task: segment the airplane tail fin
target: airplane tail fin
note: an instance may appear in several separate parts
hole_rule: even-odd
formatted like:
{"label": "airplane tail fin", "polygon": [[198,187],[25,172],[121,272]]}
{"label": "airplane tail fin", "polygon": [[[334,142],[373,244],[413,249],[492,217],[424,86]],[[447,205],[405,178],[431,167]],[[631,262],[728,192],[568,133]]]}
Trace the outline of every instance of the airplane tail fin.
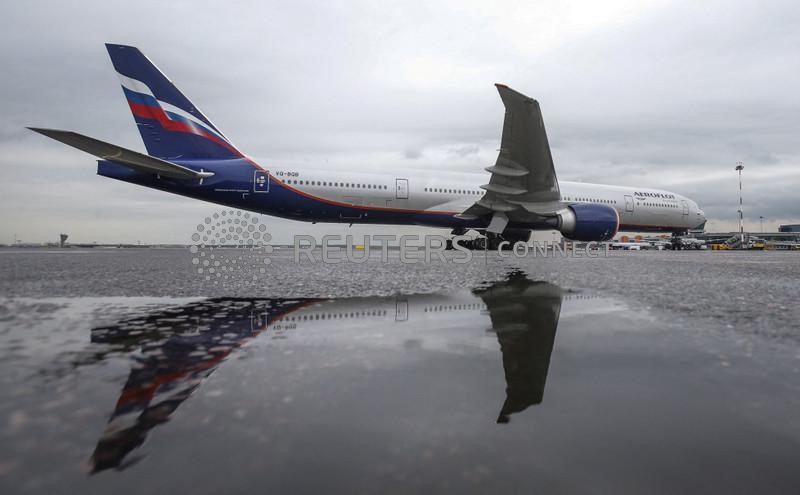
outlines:
{"label": "airplane tail fin", "polygon": [[112,63],[120,78],[123,90],[148,153],[152,156],[168,159],[227,159],[238,158],[243,156],[232,144],[190,100],[184,96],[172,82],[136,47],[112,44],[106,44]]}

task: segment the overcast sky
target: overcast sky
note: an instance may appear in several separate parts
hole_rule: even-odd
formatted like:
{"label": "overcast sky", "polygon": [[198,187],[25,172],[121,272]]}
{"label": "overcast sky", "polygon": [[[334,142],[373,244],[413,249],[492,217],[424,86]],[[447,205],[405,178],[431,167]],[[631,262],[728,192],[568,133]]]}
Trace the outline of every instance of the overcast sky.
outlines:
{"label": "overcast sky", "polygon": [[[70,129],[139,150],[143,148],[103,42],[138,45],[238,147],[268,168],[281,163],[301,163],[323,167],[415,167],[478,172],[495,161],[504,110],[492,83],[504,82],[540,101],[559,179],[662,188],[692,197],[706,210],[709,230],[735,230],[737,212],[736,161],[744,161],[745,224],[757,231],[760,215],[767,230],[800,219],[800,13],[795,1],[645,2],[641,1],[397,2],[238,2],[130,1],[93,2],[34,1],[5,4],[0,22],[0,116],[0,243],[50,241],[66,231],[74,242],[187,242],[195,224],[219,207],[97,176],[94,158],[23,129],[29,125]],[[344,226],[322,227],[275,219],[268,221],[279,242],[287,232],[348,232]]]}

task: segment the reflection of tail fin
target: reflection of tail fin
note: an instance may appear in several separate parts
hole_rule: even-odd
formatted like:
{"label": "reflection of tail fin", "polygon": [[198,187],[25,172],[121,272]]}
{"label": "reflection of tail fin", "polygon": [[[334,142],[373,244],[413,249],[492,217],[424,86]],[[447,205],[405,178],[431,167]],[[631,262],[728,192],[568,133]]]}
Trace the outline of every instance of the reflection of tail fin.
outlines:
{"label": "reflection of tail fin", "polygon": [[99,362],[108,356],[102,353],[132,353],[141,349],[142,357],[137,360],[119,397],[104,433],[98,442],[90,460],[91,474],[112,468],[124,469],[143,456],[131,456],[144,443],[151,430],[169,420],[173,414],[216,369],[221,362],[251,339],[266,331],[269,325],[296,310],[319,301],[315,299],[249,299],[219,298],[194,302],[184,306],[161,309],[145,314],[138,314],[109,326],[92,328],[90,342],[101,345],[104,350],[91,356]]}
{"label": "reflection of tail fin", "polygon": [[120,78],[123,90],[136,122],[149,155],[165,158],[225,159],[241,157],[242,155],[196,106],[178,90],[176,86],[140,51],[135,47],[111,44],[106,44],[112,63]]}

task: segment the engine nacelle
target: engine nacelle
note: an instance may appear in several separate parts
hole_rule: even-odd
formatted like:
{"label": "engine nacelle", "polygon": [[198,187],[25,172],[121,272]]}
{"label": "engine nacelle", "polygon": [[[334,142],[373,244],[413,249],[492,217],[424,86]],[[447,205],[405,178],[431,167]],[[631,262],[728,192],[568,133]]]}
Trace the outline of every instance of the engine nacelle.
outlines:
{"label": "engine nacelle", "polygon": [[584,241],[605,241],[613,238],[619,230],[619,217],[617,211],[612,207],[600,204],[574,204],[558,212],[557,217],[553,218],[554,227],[561,232],[564,237],[571,240]]}

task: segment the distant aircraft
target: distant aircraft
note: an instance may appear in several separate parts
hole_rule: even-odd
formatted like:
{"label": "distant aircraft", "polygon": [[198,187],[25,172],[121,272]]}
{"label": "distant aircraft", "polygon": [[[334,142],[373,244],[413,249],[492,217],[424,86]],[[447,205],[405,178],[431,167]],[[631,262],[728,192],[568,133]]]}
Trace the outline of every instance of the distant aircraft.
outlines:
{"label": "distant aircraft", "polygon": [[504,241],[528,241],[532,230],[558,230],[568,240],[601,241],[613,238],[618,231],[658,231],[678,234],[705,226],[705,215],[695,202],[678,194],[653,188],[616,186],[558,181],[538,102],[502,84],[496,85],[506,110],[499,154],[495,164],[485,169],[489,174],[433,170],[427,171],[401,167],[364,170],[334,171],[324,167],[274,164],[266,168],[245,155],[135,47],[107,43],[106,46],[148,153],[144,154],[70,131],[36,128],[32,130],[99,157],[97,174],[213,203],[286,218],[314,222],[415,225],[452,229],[453,235],[465,234],[470,228],[486,235],[492,249]]}

